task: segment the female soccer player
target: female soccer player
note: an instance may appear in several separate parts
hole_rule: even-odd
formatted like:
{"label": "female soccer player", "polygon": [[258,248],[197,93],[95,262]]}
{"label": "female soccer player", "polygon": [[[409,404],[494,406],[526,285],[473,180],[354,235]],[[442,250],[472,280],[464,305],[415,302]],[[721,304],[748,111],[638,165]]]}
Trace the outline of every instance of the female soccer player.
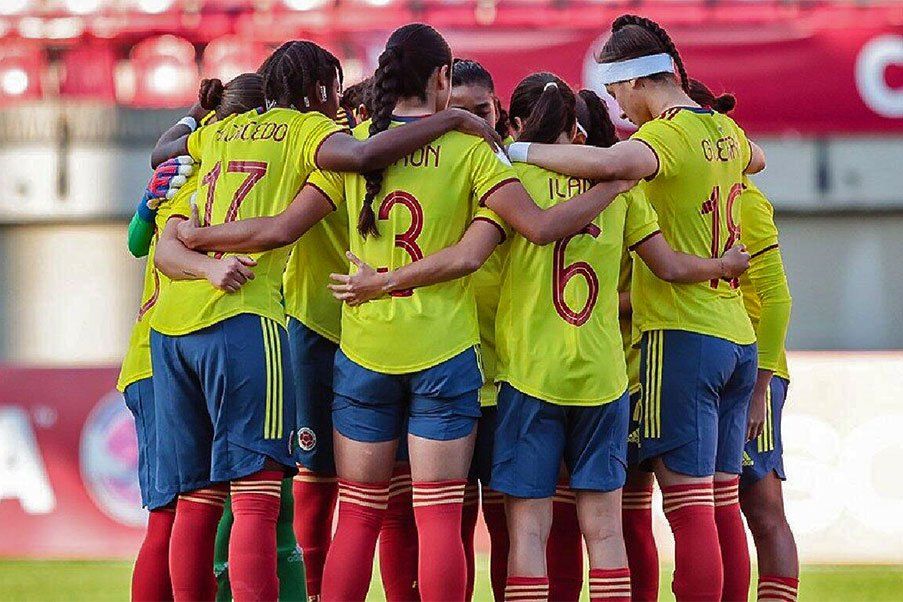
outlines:
{"label": "female soccer player", "polygon": [[[785,345],[792,302],[778,242],[778,234],[773,215],[773,206],[749,178],[744,178],[744,188],[740,197],[743,228],[741,238],[751,254],[750,269],[740,278],[740,286],[746,308],[756,331],[758,350],[758,375],[750,403],[746,449],[747,456],[740,482],[740,504],[755,542],[759,569],[758,599],[796,600],[799,570],[795,541],[784,512],[781,481],[785,480],[781,431],[781,418],[789,382]],[[737,104],[733,95],[723,94],[717,97],[701,82],[691,79],[689,94],[695,101],[720,113],[729,114]]]}
{"label": "female soccer player", "polygon": [[[260,254],[255,273],[249,274],[241,295],[222,295],[204,283],[191,282],[169,259],[180,245],[169,226],[163,234],[154,263],[177,281],[162,295],[153,321],[152,346],[157,375],[154,384],[160,403],[160,474],[164,486],[178,488],[180,495],[173,532],[173,585],[176,596],[197,600],[211,599],[212,540],[227,488],[213,483],[232,482],[232,505],[235,518],[230,545],[229,564],[234,598],[241,600],[256,596],[271,599],[277,597],[275,523],[279,510],[279,481],[287,467],[293,467],[295,406],[292,376],[281,352],[288,344],[283,324],[282,277],[289,249]],[[272,215],[283,209],[316,165],[340,170],[372,170],[386,165],[455,127],[494,137],[482,121],[465,112],[447,112],[416,124],[402,133],[393,131],[363,142],[344,134],[327,115],[336,116],[341,73],[337,58],[310,42],[289,42],[276,51],[262,68],[269,109],[247,112],[200,129],[169,144],[169,154],[188,153],[202,162],[200,192],[205,223],[228,222],[243,216]]]}
{"label": "female soccer player", "polygon": [[[562,459],[570,470],[591,562],[591,595],[595,599],[616,593],[630,595],[623,545],[611,547],[611,539],[621,539],[618,524],[627,427],[624,360],[617,325],[616,279],[613,275],[625,237],[656,274],[676,282],[695,282],[742,272],[748,259],[738,246],[722,259],[705,259],[673,252],[658,234],[654,213],[640,193],[623,194],[587,227],[589,237],[566,236],[553,247],[539,247],[515,236],[506,259],[497,325],[500,356],[500,419],[493,464],[493,485],[510,495],[508,521],[512,542],[507,595],[526,600],[549,598],[545,561],[552,500]],[[552,74],[542,73],[528,77],[516,88],[511,105],[512,124],[520,139],[567,144],[576,134],[574,94]],[[407,287],[436,282],[436,273],[453,277],[455,265],[480,263],[496,240],[487,232],[388,274],[379,274],[364,263],[354,276],[335,278],[346,284],[334,288],[340,297],[356,305],[379,295],[389,282],[402,283]],[[519,175],[540,205],[555,206],[591,183],[522,164],[518,166]],[[566,247],[583,250],[574,254],[584,259],[564,266]],[[555,366],[536,361],[536,348],[556,359]],[[534,440],[538,432],[561,435],[541,444]],[[576,275],[586,280],[585,287],[567,286]],[[615,494],[592,492],[610,485]],[[536,391],[542,398],[533,397],[522,390]],[[613,558],[619,563],[616,570],[609,570]],[[549,454],[537,454],[534,449],[550,449]],[[611,390],[621,390],[605,401]]]}
{"label": "female soccer player", "polygon": [[[135,257],[148,256],[142,301],[117,386],[123,392],[127,405],[135,417],[139,446],[139,481],[144,505],[149,508],[149,520],[145,538],[136,560],[132,584],[132,600],[172,599],[168,557],[170,538],[174,517],[174,501],[178,492],[161,490],[156,485],[156,433],[150,345],[150,320],[162,290],[170,280],[154,268],[154,254],[158,235],[170,218],[187,217],[187,209],[180,215],[177,208],[188,206],[188,200],[197,189],[197,177],[191,175],[193,167],[178,158],[158,167],[130,225],[128,246]],[[247,74],[236,78],[225,87],[229,90],[225,104],[222,84],[217,80],[206,80],[201,85],[198,113],[224,108],[228,113],[247,110],[263,102],[262,81],[255,75]],[[176,259],[183,269],[197,274],[213,286],[224,290],[236,283],[245,267],[236,259],[221,261],[183,251]],[[215,103],[210,98],[210,89],[219,85],[219,98]]]}
{"label": "female soccer player", "polygon": [[[323,599],[360,600],[366,595],[375,542],[388,495],[393,455],[407,414],[416,517],[420,546],[419,583],[424,599],[464,599],[466,586],[465,558],[460,535],[463,492],[471,457],[482,382],[477,351],[478,333],[474,298],[465,280],[409,292],[399,288],[383,302],[343,308],[341,346],[336,358],[333,413],[337,465],[340,481],[339,525],[324,570]],[[627,186],[620,182],[601,185],[549,210],[539,209],[516,180],[509,165],[480,140],[452,133],[414,152],[387,170],[363,177],[316,172],[288,211],[272,219],[241,221],[212,228],[184,228],[179,237],[192,248],[214,249],[271,248],[290,243],[340,203],[347,203],[349,216],[358,220],[358,236],[352,236],[351,249],[366,260],[389,269],[456,243],[465,232],[489,232],[497,244],[502,227],[492,209],[533,241],[544,244],[577,231]],[[374,117],[369,129],[357,128],[355,135],[378,137],[393,124],[415,121],[447,106],[450,86],[451,51],[444,39],[430,26],[412,23],[391,34],[374,81]],[[458,264],[450,270],[474,269]]]}
{"label": "female soccer player", "polygon": [[[501,270],[507,245],[500,245],[490,256],[480,269],[475,272],[471,280],[476,299],[480,338],[480,350],[485,383],[480,392],[481,415],[479,419],[471,467],[466,488],[462,516],[462,533],[468,572],[466,598],[470,599],[473,592],[475,570],[474,555],[474,536],[480,503],[490,537],[490,577],[494,595],[497,600],[503,600],[507,569],[508,539],[503,495],[490,489],[491,460],[496,420],[496,390],[495,379],[497,360],[495,341],[495,320],[501,286]],[[450,106],[464,109],[484,119],[497,131],[500,114],[500,105],[490,73],[479,63],[473,60],[455,59],[452,69],[452,83]]]}
{"label": "female soccer player", "polygon": [[[660,280],[642,263],[634,270],[632,290],[634,329],[642,338],[641,372],[644,408],[639,461],[651,464],[663,489],[665,508],[676,541],[676,566],[673,588],[679,600],[745,599],[749,576],[749,563],[737,498],[737,483],[741,470],[748,400],[755,382],[755,335],[734,278],[689,286],[675,285]],[[649,19],[626,14],[614,21],[611,36],[597,58],[604,65],[603,82],[632,122],[641,127],[630,139],[608,148],[572,147],[561,150],[551,145],[511,146],[512,157],[575,176],[600,179],[634,177],[646,179],[646,192],[658,215],[664,234],[677,251],[716,258],[739,237],[740,209],[736,202],[742,188],[743,174],[762,170],[765,156],[730,118],[700,107],[687,96],[687,77],[679,55],[666,31]]]}

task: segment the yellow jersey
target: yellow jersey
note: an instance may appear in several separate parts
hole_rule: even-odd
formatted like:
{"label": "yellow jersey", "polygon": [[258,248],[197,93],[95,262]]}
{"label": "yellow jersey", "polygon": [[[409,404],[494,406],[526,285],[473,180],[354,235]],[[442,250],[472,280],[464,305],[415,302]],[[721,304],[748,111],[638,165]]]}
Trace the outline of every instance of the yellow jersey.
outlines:
{"label": "yellow jersey", "polygon": [[[743,228],[741,238],[751,256],[750,267],[740,278],[740,285],[746,310],[756,332],[758,345],[759,367],[773,371],[776,375],[789,380],[785,343],[786,332],[789,324],[791,300],[778,244],[778,231],[774,221],[772,205],[750,179],[744,177],[744,190],[741,196],[741,207]],[[765,309],[758,291],[765,291],[771,301]],[[766,319],[761,319],[766,312]]]}
{"label": "yellow jersey", "polygon": [[[656,213],[664,236],[674,250],[702,257],[719,257],[739,240],[741,221],[739,198],[744,172],[751,159],[751,147],[742,129],[729,117],[706,109],[691,107],[675,107],[643,125],[630,138],[646,144],[658,157],[658,171],[645,182],[646,194]],[[656,277],[644,263],[634,265],[632,292],[634,335],[637,339],[644,331],[670,329],[693,332],[726,339],[738,344],[755,343],[755,333],[744,308],[738,280],[727,281],[716,279],[709,282],[686,284],[669,283]]]}
{"label": "yellow jersey", "polygon": [[485,381],[480,393],[481,406],[493,406],[497,404],[497,388],[494,380],[497,373],[498,358],[496,344],[496,319],[501,289],[501,276],[509,243],[506,241],[497,248],[480,268],[471,276],[476,302],[479,331],[481,356]]}
{"label": "yellow jersey", "polygon": [[[373,204],[379,236],[363,238],[355,230],[350,239],[351,252],[378,270],[394,269],[457,243],[473,219],[487,219],[504,231],[505,226],[493,212],[482,206],[483,199],[503,185],[516,179],[513,169],[498,157],[482,139],[454,131],[444,135],[392,165],[385,172],[381,190]],[[354,307],[342,305],[341,349],[353,362],[380,373],[401,374],[419,371],[436,365],[479,343],[476,303],[469,277],[408,291],[395,291],[391,295]],[[366,182],[361,175],[330,172],[314,172],[308,183],[316,186],[336,205],[345,203],[350,223],[356,225],[365,195]],[[355,127],[354,136],[365,140],[369,134],[369,121]],[[394,121],[392,127],[401,126],[401,121]]]}
{"label": "yellow jersey", "polygon": [[[631,247],[658,230],[655,214],[641,192],[630,191],[619,196],[598,216],[580,232],[549,245],[538,246],[517,235],[511,241],[504,270],[497,319],[497,341],[500,364],[496,380],[507,382],[524,393],[555,404],[588,406],[599,405],[618,399],[626,390],[628,383],[618,316],[618,278],[624,245]],[[592,181],[558,174],[533,165],[518,163],[515,168],[523,184],[537,205],[545,209],[586,191],[592,186]]]}
{"label": "yellow jersey", "polygon": [[[639,368],[640,360],[640,351],[638,346],[633,345],[632,318],[630,314],[623,316],[619,315],[620,328],[628,378],[628,390],[632,395],[640,390]],[[618,293],[629,292],[632,276],[632,265],[635,259],[625,242],[618,279]]]}
{"label": "yellow jersey", "polygon": [[171,281],[154,267],[154,258],[156,243],[168,220],[172,217],[181,215],[187,219],[190,199],[197,189],[198,178],[196,174],[190,177],[171,200],[161,204],[155,216],[155,232],[149,246],[145,269],[143,291],[135,325],[132,329],[127,352],[123,360],[116,388],[122,392],[130,384],[142,379],[152,377],[152,370],[150,348],[150,325],[151,319],[163,290]]}
{"label": "yellow jersey", "polygon": [[[318,112],[303,113],[290,109],[277,108],[265,111],[259,109],[231,116],[221,121],[200,128],[188,137],[189,155],[201,162],[198,207],[202,225],[218,224],[248,218],[278,215],[289,205],[311,172],[315,170],[317,150],[326,138],[342,129],[331,120]],[[284,272],[291,247],[287,247],[250,255],[258,262],[253,269],[255,277],[235,293],[230,294],[216,289],[205,281],[175,281],[161,297],[150,326],[163,334],[174,336],[196,331],[241,313],[258,314],[284,325],[285,319],[282,289]]]}

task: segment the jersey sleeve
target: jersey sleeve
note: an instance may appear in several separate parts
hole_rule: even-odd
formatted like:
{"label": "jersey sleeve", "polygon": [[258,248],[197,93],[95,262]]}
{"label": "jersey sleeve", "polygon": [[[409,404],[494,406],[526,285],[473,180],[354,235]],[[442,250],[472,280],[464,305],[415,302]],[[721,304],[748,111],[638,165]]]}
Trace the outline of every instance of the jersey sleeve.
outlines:
{"label": "jersey sleeve", "polygon": [[629,139],[642,142],[651,149],[658,159],[658,168],[654,174],[645,179],[650,180],[660,177],[669,178],[679,171],[678,158],[684,146],[682,135],[677,127],[670,121],[659,118],[645,123]]}
{"label": "jersey sleeve", "polygon": [[496,227],[500,234],[500,244],[509,238],[512,232],[510,226],[493,211],[485,206],[478,206],[473,218],[473,221],[484,221],[490,223]]}
{"label": "jersey sleeve", "polygon": [[344,174],[337,172],[317,170],[311,173],[305,185],[313,187],[320,191],[329,201],[335,209],[345,201]]}
{"label": "jersey sleeve", "polygon": [[205,144],[214,129],[212,125],[210,126],[201,126],[189,135],[186,143],[188,154],[196,161],[201,161]]}
{"label": "jersey sleeve", "polygon": [[311,172],[320,168],[316,162],[317,153],[325,140],[332,135],[343,131],[342,127],[321,113],[312,111],[307,113],[300,114],[292,126],[295,131],[292,140],[296,147],[292,149],[300,167],[304,172]]}
{"label": "jersey sleeve", "polygon": [[509,162],[500,155],[493,152],[487,143],[481,140],[473,149],[470,155],[470,164],[473,198],[477,199],[479,207],[485,206],[485,201],[495,191],[506,184],[518,181],[517,175]]}
{"label": "jersey sleeve", "polygon": [[187,219],[191,214],[191,205],[198,189],[198,182],[199,178],[196,171],[179,190],[173,198],[162,203],[158,209],[155,221],[158,231],[162,232],[168,220],[173,217],[181,217]]}
{"label": "jersey sleeve", "polygon": [[768,252],[763,253],[751,259],[748,274],[751,283],[761,303],[761,311],[757,329],[758,365],[760,369],[776,371],[781,368],[785,341],[789,326],[792,301],[780,252],[777,248],[773,248]]}
{"label": "jersey sleeve", "polygon": [[747,178],[743,179],[744,190],[740,197],[740,208],[741,241],[746,247],[751,256],[754,257],[778,246],[778,234],[773,215],[773,207],[761,191]]}
{"label": "jersey sleeve", "polygon": [[654,234],[660,231],[656,213],[643,192],[635,188],[625,194],[627,205],[624,232],[624,241],[627,248],[631,251],[647,240]]}
{"label": "jersey sleeve", "polygon": [[741,154],[741,164],[744,170],[744,172],[749,165],[752,158],[752,152],[751,143],[744,130],[734,121],[734,126],[737,132],[739,150]]}

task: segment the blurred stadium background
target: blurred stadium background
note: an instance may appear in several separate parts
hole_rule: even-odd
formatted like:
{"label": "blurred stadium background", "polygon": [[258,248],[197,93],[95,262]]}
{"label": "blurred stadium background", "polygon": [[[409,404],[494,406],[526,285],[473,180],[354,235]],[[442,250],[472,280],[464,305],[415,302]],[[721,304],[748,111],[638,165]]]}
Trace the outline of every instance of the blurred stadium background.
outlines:
{"label": "blurred stadium background", "polygon": [[[349,84],[371,73],[387,33],[404,21],[425,20],[446,33],[456,55],[478,59],[494,74],[503,102],[521,76],[538,69],[552,70],[573,83],[595,88],[593,53],[615,15],[635,11],[659,20],[674,36],[692,76],[739,96],[737,119],[769,154],[769,169],[757,180],[774,203],[794,300],[790,338],[792,382],[784,429],[788,471],[788,510],[806,567],[801,595],[809,600],[903,600],[903,442],[903,46],[903,4],[899,1],[611,0],[0,0],[0,599],[122,599],[127,596],[128,560],[137,548],[143,522],[134,474],[136,455],[131,419],[113,385],[139,300],[143,263],[128,256],[125,227],[149,172],[148,152],[156,137],[193,102],[199,77],[227,78],[256,68],[272,47],[290,38],[312,38],[341,57]],[[669,546],[667,529],[659,530],[659,541]]]}

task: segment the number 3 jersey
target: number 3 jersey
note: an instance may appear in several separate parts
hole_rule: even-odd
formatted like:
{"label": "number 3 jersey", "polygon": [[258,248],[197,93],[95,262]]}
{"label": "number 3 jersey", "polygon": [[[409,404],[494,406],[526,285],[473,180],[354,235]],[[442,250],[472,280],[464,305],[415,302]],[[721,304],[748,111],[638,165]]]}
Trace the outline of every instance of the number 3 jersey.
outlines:
{"label": "number 3 jersey", "polygon": [[[499,359],[498,381],[505,381],[523,393],[552,403],[566,405],[599,405],[616,400],[626,391],[628,382],[619,322],[617,287],[622,253],[625,246],[633,247],[658,231],[655,214],[641,192],[635,189],[619,196],[598,216],[580,232],[544,246],[538,246],[517,235],[511,240],[503,269],[501,294],[496,322],[496,336]],[[515,168],[523,184],[537,205],[545,209],[586,191],[593,185],[590,181],[563,175],[532,165],[517,163]]]}
{"label": "number 3 jersey", "polygon": [[[456,244],[474,219],[489,220],[505,232],[503,222],[482,203],[495,190],[516,179],[513,169],[499,158],[482,138],[450,131],[386,169],[381,188],[372,204],[379,236],[362,237],[355,229],[366,192],[366,181],[360,175],[318,171],[312,174],[307,184],[317,187],[337,206],[346,204],[351,226],[350,246],[353,253],[378,271],[395,269]],[[381,373],[404,374],[432,367],[479,343],[475,297],[468,277],[408,291],[397,291],[390,295],[355,307],[343,306],[341,349],[355,363]],[[369,134],[369,121],[354,129],[354,136],[364,140]],[[392,127],[402,126],[402,121],[394,121]]]}
{"label": "number 3 jersey", "polygon": [[[744,171],[751,159],[750,143],[741,128],[729,117],[709,110],[695,107],[675,107],[641,126],[631,139],[645,143],[658,157],[658,171],[645,182],[646,195],[655,210],[664,236],[674,250],[702,257],[719,257],[740,239],[740,196]],[[635,262],[631,290],[635,343],[644,331],[669,329],[688,331],[721,338],[740,344],[755,343],[755,334],[743,304],[738,281],[715,280],[691,284],[674,284],[658,279],[643,262]]]}
{"label": "number 3 jersey", "polygon": [[[202,225],[219,224],[243,219],[277,215],[289,205],[311,172],[315,170],[316,154],[323,140],[342,129],[323,114],[278,108],[266,111],[256,110],[232,116],[197,130],[188,137],[188,153],[201,163],[199,188],[196,200]],[[207,280],[174,281],[161,298],[151,324],[154,329],[164,334],[174,336],[196,331],[241,313],[258,314],[285,325],[285,309],[283,303],[283,274],[292,246],[251,255],[258,263],[253,269],[255,276],[236,293],[229,294],[214,288]]]}

